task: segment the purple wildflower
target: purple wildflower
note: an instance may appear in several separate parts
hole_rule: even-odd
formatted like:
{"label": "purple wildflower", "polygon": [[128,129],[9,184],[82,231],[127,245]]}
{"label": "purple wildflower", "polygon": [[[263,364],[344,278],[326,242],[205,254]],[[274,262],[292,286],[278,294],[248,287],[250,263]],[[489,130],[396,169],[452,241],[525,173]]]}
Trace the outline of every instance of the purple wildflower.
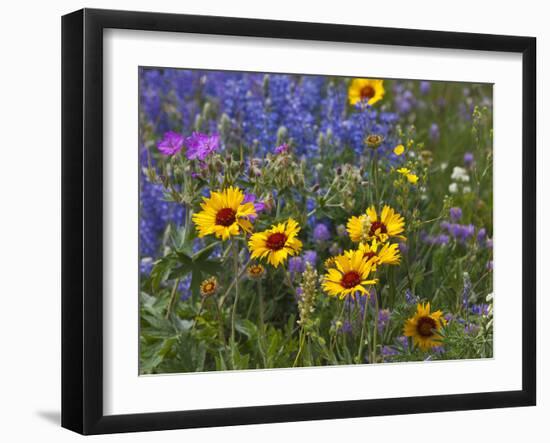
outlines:
{"label": "purple wildflower", "polygon": [[289,259],[288,268],[288,270],[291,274],[302,273],[305,271],[305,264],[302,258],[300,257],[293,257]]}
{"label": "purple wildflower", "polygon": [[304,257],[304,261],[314,267],[316,265],[317,259],[317,255],[316,251],[312,250],[306,250],[303,255]]}
{"label": "purple wildflower", "polygon": [[444,315],[444,319],[445,319],[447,323],[449,323],[455,319],[455,317],[452,313],[448,313]]}
{"label": "purple wildflower", "polygon": [[431,83],[428,81],[421,81],[420,84],[420,88],[419,88],[422,95],[426,95],[430,92],[431,88]]}
{"label": "purple wildflower", "polygon": [[392,359],[388,357],[392,357],[399,354],[398,350],[391,346],[389,346],[385,345],[381,347],[381,355],[385,361],[391,360]]}
{"label": "purple wildflower", "polygon": [[378,323],[377,325],[379,333],[383,333],[384,330],[388,324],[390,319],[391,313],[389,309],[383,309],[379,311],[378,316]]}
{"label": "purple wildflower", "polygon": [[450,217],[453,222],[457,222],[462,216],[462,211],[460,207],[451,207],[449,213],[450,211]]}
{"label": "purple wildflower", "polygon": [[449,222],[445,221],[441,222],[440,225],[441,229],[449,231],[447,230],[449,230],[451,225],[450,224]]}
{"label": "purple wildflower", "polygon": [[476,239],[480,246],[484,246],[486,243],[486,229],[484,228],[482,228],[478,231]]}
{"label": "purple wildflower", "polygon": [[169,131],[164,134],[164,138],[158,143],[157,147],[160,152],[165,155],[174,155],[182,149],[183,145],[184,139],[182,135],[175,132]]}
{"label": "purple wildflower", "polygon": [[489,311],[489,305],[487,304],[481,303],[483,304],[473,305],[471,308],[471,312],[474,314],[479,316],[488,315]]}
{"label": "purple wildflower", "polygon": [[464,155],[464,162],[465,166],[470,167],[474,164],[474,157],[473,153],[469,152],[466,152]]}
{"label": "purple wildflower", "polygon": [[475,335],[480,329],[481,328],[477,325],[471,323],[466,325],[465,324],[464,331],[467,334]]}
{"label": "purple wildflower", "polygon": [[396,340],[399,344],[405,350],[407,350],[409,346],[409,341],[407,337],[405,336],[398,336]]}
{"label": "purple wildflower", "polygon": [[327,241],[330,237],[330,233],[326,225],[322,223],[320,223],[315,226],[313,233],[314,240],[317,242],[323,242]]}
{"label": "purple wildflower", "polygon": [[285,143],[283,143],[275,148],[274,152],[278,155],[289,152],[289,145]]}
{"label": "purple wildflower", "polygon": [[350,321],[346,320],[345,320],[342,325],[341,329],[339,330],[343,333],[352,333],[353,329],[353,327]]}
{"label": "purple wildflower", "polygon": [[415,304],[419,302],[420,300],[420,298],[412,293],[413,292],[408,289],[405,292],[405,298],[407,303],[410,304]]}
{"label": "purple wildflower", "polygon": [[433,123],[430,128],[429,132],[429,136],[431,140],[435,142],[439,141],[440,136],[440,132],[439,127],[436,123]]}
{"label": "purple wildflower", "polygon": [[448,228],[450,234],[459,242],[464,243],[475,234],[475,228],[472,224],[464,225],[453,223]]}
{"label": "purple wildflower", "polygon": [[[255,200],[257,199],[257,198],[255,194],[251,193],[246,193],[242,202],[242,204],[251,203],[253,203],[255,211],[257,215],[261,212],[265,210],[266,206],[265,202]],[[249,216],[250,221],[254,221],[256,217],[256,216]]]}
{"label": "purple wildflower", "polygon": [[486,266],[488,270],[492,271],[493,269],[493,260],[492,260],[488,261],[488,262]]}
{"label": "purple wildflower", "polygon": [[191,136],[186,139],[187,151],[187,156],[189,160],[196,159],[203,161],[213,152],[219,149],[220,141],[220,136],[216,134],[210,136],[202,133],[194,132]]}

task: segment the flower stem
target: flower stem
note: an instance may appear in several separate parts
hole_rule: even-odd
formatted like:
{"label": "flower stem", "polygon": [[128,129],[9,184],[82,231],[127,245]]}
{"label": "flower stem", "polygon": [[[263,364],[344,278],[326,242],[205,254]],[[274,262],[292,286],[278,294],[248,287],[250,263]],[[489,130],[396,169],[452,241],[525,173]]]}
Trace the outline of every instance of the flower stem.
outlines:
{"label": "flower stem", "polygon": [[285,268],[283,268],[284,278],[285,276],[285,281],[295,297],[297,296],[297,294],[289,274],[288,270]]}
{"label": "flower stem", "polygon": [[268,364],[264,349],[265,339],[264,309],[263,294],[263,289],[261,281],[258,281],[257,283],[259,304],[258,302],[258,310],[259,332],[260,330],[259,339],[259,348],[262,359],[264,364],[264,368],[268,368]]}
{"label": "flower stem", "polygon": [[235,325],[236,311],[237,307],[239,292],[239,286],[238,282],[239,278],[239,269],[238,246],[237,239],[233,239],[232,242],[233,255],[234,267],[234,276],[235,296],[231,316],[231,354],[232,366],[236,370],[235,365]]}
{"label": "flower stem", "polygon": [[372,349],[372,354],[371,361],[372,363],[376,363],[376,359],[377,337],[378,328],[379,316],[379,308],[378,291],[376,292],[375,305],[375,315],[373,323],[373,335],[372,340],[373,344]]}
{"label": "flower stem", "polygon": [[377,204],[380,204],[379,198],[378,179],[378,153],[376,149],[373,154],[373,161],[372,159],[373,165],[372,164],[373,179],[375,196],[375,200]]}
{"label": "flower stem", "polygon": [[180,278],[177,278],[173,286],[170,297],[169,304],[168,304],[166,312],[165,317],[167,320],[169,318],[173,308],[174,307],[177,293],[177,289],[179,285],[180,281]]}
{"label": "flower stem", "polygon": [[[368,299],[365,303],[363,314],[363,320],[361,329],[361,333],[358,353],[357,358],[357,364],[361,364],[363,361],[363,352],[365,337],[364,338],[365,332],[367,328],[367,321],[368,303]],[[369,341],[369,348],[370,346],[370,339]]]}

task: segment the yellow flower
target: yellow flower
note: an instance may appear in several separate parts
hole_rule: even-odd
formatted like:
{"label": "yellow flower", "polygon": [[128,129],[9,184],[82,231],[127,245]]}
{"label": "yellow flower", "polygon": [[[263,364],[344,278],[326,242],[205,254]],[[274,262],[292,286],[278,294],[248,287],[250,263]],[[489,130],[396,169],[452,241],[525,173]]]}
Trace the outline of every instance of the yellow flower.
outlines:
{"label": "yellow flower", "polygon": [[219,192],[212,192],[209,198],[203,197],[204,202],[201,205],[202,211],[192,216],[200,237],[213,234],[220,239],[225,240],[232,236],[238,235],[241,227],[246,232],[251,232],[252,225],[248,218],[256,216],[256,214],[253,203],[248,203],[242,204],[244,197],[243,192],[237,187],[230,187]]}
{"label": "yellow flower", "polygon": [[363,253],[359,251],[350,251],[350,254],[341,255],[334,257],[336,266],[335,268],[329,268],[324,277],[323,288],[328,295],[342,299],[349,295],[354,299],[357,292],[364,296],[371,296],[365,286],[376,284],[377,280],[368,277],[373,269],[373,263],[363,258]]}
{"label": "yellow flower", "polygon": [[417,304],[417,311],[414,316],[406,320],[403,332],[405,336],[412,337],[414,346],[418,346],[422,351],[426,351],[433,347],[441,345],[441,336],[439,332],[446,323],[445,319],[442,317],[443,313],[440,310],[430,313],[430,303],[425,304]]}
{"label": "yellow flower", "polygon": [[416,184],[418,180],[418,176],[416,174],[412,173],[410,169],[403,167],[399,169],[397,169],[397,172],[403,175],[407,178],[408,182],[412,184]]}
{"label": "yellow flower", "polygon": [[372,105],[381,100],[385,93],[383,85],[383,80],[373,79],[356,78],[351,81],[348,91],[348,98],[351,105],[355,105],[358,101],[367,100],[368,105]]}
{"label": "yellow flower", "polygon": [[336,264],[335,257],[328,257],[324,262],[324,267],[327,269],[336,267]]}
{"label": "yellow flower", "polygon": [[[366,260],[372,262],[373,266],[373,270],[376,270],[376,266],[385,264],[398,265],[400,261],[400,252],[397,244],[385,243],[379,251],[381,243],[377,242],[375,238],[370,245],[367,243],[360,243],[358,249]],[[353,251],[347,251],[346,254],[348,255]]]}
{"label": "yellow flower", "polygon": [[206,297],[210,296],[216,293],[219,289],[218,282],[216,278],[217,277],[211,277],[201,282],[200,287],[200,292],[201,296]]}
{"label": "yellow flower", "polygon": [[293,256],[299,253],[302,247],[302,242],[297,238],[300,228],[297,222],[290,217],[286,222],[274,225],[269,229],[262,232],[254,233],[251,237],[248,243],[249,250],[251,251],[251,258],[255,258],[266,259],[269,263],[275,267],[284,262],[289,255]]}
{"label": "yellow flower", "polygon": [[247,267],[247,275],[250,279],[255,280],[259,280],[263,278],[265,274],[265,269],[263,265],[259,264],[253,264]]}
{"label": "yellow flower", "polygon": [[347,230],[353,242],[366,242],[375,239],[381,242],[386,242],[389,238],[394,237],[402,239],[406,239],[404,236],[400,235],[404,230],[405,223],[404,218],[387,205],[383,207],[379,218],[374,206],[369,207],[364,214],[358,217],[352,216],[348,221],[347,226]]}
{"label": "yellow flower", "polygon": [[405,150],[404,146],[401,144],[395,147],[393,151],[395,155],[399,156],[403,154]]}

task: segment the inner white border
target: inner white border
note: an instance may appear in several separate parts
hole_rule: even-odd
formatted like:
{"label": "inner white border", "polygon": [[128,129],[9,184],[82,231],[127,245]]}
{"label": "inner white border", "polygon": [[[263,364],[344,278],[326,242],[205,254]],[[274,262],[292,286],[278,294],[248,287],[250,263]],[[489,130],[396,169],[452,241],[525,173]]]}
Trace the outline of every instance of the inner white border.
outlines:
{"label": "inner white border", "polygon": [[[117,414],[263,405],[512,390],[521,390],[521,276],[517,258],[522,256],[521,236],[506,234],[521,232],[521,220],[517,215],[522,202],[521,189],[521,55],[516,54],[283,40],[121,30],[104,30],[104,361],[104,414]],[[494,83],[494,184],[494,263],[494,287],[496,298],[495,359],[486,360],[242,371],[138,377],[138,370],[138,87],[138,69],[139,65],[231,70],[465,81]]]}

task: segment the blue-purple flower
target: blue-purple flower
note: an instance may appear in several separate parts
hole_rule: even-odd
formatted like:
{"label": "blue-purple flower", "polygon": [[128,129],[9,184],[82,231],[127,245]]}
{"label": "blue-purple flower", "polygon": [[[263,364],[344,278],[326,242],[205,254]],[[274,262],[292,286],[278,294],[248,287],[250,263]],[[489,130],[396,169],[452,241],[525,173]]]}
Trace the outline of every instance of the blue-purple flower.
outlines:
{"label": "blue-purple flower", "polygon": [[434,142],[435,142],[439,141],[440,137],[440,131],[439,127],[436,123],[432,123],[431,127],[430,125],[429,135],[430,139]]}
{"label": "blue-purple flower", "polygon": [[462,216],[462,212],[461,208],[457,207],[451,207],[449,213],[450,217],[453,222],[457,222]]}
{"label": "blue-purple flower", "polygon": [[326,241],[330,238],[330,234],[329,230],[326,225],[322,223],[318,223],[314,228],[313,235],[314,240],[317,242],[324,242]]}

